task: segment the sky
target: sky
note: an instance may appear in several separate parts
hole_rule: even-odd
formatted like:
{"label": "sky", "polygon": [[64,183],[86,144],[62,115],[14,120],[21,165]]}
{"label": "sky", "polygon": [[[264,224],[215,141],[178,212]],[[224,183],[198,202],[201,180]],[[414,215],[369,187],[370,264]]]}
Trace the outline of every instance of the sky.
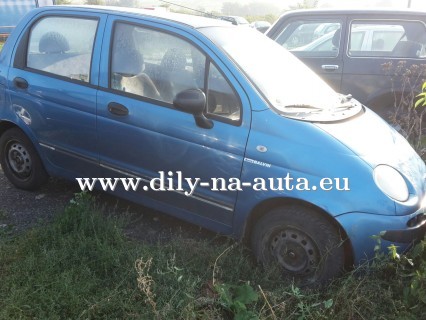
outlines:
{"label": "sky", "polygon": [[[319,0],[319,6],[322,7],[386,7],[407,8],[408,6],[409,0]],[[426,0],[411,0],[411,9],[426,9]]]}
{"label": "sky", "polygon": [[[426,10],[426,0],[358,0],[319,0],[319,7],[351,7],[355,8],[374,7],[384,7],[407,8],[410,1],[411,3],[411,9],[422,9]],[[263,1],[274,4],[281,8],[287,8],[298,3],[302,3],[304,0],[224,0],[227,2],[236,2],[242,4],[248,4],[252,2],[263,2]],[[169,0],[170,2],[181,3],[189,3],[195,0]],[[225,2],[223,1],[210,0],[213,6],[217,1],[217,6],[221,2]],[[142,3],[148,0],[140,0]],[[203,3],[209,2],[204,0]],[[312,1],[314,0],[307,0]]]}
{"label": "sky", "polygon": [[[410,0],[319,0],[319,7],[350,7],[354,8],[375,7],[384,7],[407,8],[408,4]],[[274,4],[283,9],[288,9],[288,7],[304,1],[302,0],[223,0],[219,1],[215,0],[204,1],[196,0],[168,0],[171,2],[189,4],[202,3],[204,7],[209,7],[209,5],[220,10],[222,2],[236,2],[242,4],[248,4],[254,2],[263,2],[263,1]],[[426,10],[426,0],[411,0],[411,8],[414,9],[422,9]],[[141,4],[152,5],[158,5],[162,3],[157,0],[139,0]],[[72,0],[73,3],[83,3],[85,0]]]}

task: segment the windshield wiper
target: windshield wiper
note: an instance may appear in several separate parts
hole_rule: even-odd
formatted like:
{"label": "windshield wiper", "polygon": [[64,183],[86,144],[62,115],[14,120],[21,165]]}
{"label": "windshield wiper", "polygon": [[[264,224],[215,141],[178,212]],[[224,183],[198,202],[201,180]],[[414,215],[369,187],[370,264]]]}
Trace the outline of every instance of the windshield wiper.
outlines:
{"label": "windshield wiper", "polygon": [[351,101],[353,98],[351,94],[346,94],[348,95],[342,95],[341,98],[341,105],[333,109],[335,110],[350,109],[355,107],[356,105],[352,103],[351,102]]}
{"label": "windshield wiper", "polygon": [[346,94],[348,95],[341,95],[341,102],[342,104],[347,102],[353,99],[352,95],[350,94]]}
{"label": "windshield wiper", "polygon": [[294,108],[301,109],[318,110],[324,110],[321,108],[310,105],[304,104],[295,104],[293,105],[286,105],[285,108]]}

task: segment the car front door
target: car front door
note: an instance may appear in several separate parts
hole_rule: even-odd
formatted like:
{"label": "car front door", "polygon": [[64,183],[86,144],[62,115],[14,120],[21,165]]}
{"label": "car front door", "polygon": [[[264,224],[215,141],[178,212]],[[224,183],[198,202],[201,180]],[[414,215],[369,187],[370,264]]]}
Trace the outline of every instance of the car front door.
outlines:
{"label": "car front door", "polygon": [[[111,35],[111,39],[104,42],[103,52],[109,52],[109,56],[104,54],[100,68],[110,71],[102,74],[100,90],[98,96],[97,126],[99,139],[100,162],[106,177],[138,177],[143,179],[144,188],[140,185],[137,192],[120,190],[125,197],[202,224],[207,221],[218,223],[225,232],[232,223],[232,214],[238,192],[232,191],[212,191],[211,178],[224,178],[227,183],[230,178],[240,178],[250,121],[250,107],[246,95],[236,80],[221,61],[214,58],[214,53],[195,37],[184,32],[176,33],[154,23],[141,24],[140,21],[123,22],[111,16],[106,27],[106,35]],[[214,126],[210,128],[197,125],[193,115],[174,108],[173,100],[179,92],[194,88],[202,90],[207,98],[205,115]],[[189,191],[188,183],[183,181],[182,188],[174,192],[152,191],[147,184],[152,179],[162,176],[177,189],[182,178],[200,179],[200,183],[191,196],[186,196],[182,190]]]}
{"label": "car front door", "polygon": [[8,76],[8,87],[12,109],[16,114],[16,118],[33,138],[37,140],[52,170],[58,170],[58,175],[73,177],[78,176],[89,176],[95,174],[98,167],[98,156],[96,146],[96,94],[97,90],[101,37],[96,35],[102,32],[107,15],[82,12],[58,11],[35,17],[33,24],[22,37],[15,51],[13,67],[10,68]]}
{"label": "car front door", "polygon": [[327,16],[321,16],[321,18],[314,18],[302,16],[298,16],[278,22],[268,33],[268,36],[300,59],[316,73],[322,77],[330,86],[338,92],[340,92],[341,86],[343,63],[342,57],[344,44],[342,40],[346,31],[345,21],[345,17]]}

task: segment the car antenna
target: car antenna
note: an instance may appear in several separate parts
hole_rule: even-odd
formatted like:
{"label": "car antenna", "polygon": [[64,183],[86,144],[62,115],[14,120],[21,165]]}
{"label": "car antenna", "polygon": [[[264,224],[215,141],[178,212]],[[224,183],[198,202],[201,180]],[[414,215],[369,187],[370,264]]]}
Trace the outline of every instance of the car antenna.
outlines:
{"label": "car antenna", "polygon": [[159,1],[176,6],[184,8],[190,10],[200,13],[201,13],[206,16],[208,16],[214,18],[219,18],[219,17],[214,15],[210,13],[205,12],[201,10],[194,9],[190,7],[185,6],[168,1],[163,0],[159,0]]}

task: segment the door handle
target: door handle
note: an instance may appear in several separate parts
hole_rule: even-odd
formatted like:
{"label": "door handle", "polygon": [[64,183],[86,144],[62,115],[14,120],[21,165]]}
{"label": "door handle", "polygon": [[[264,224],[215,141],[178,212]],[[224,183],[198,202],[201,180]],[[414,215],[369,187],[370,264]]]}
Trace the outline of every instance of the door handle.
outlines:
{"label": "door handle", "polygon": [[326,71],[334,71],[339,69],[339,66],[337,65],[322,65],[321,68]]}
{"label": "door handle", "polygon": [[125,116],[129,114],[129,110],[124,105],[114,102],[112,102],[108,104],[108,111],[113,114],[120,116]]}
{"label": "door handle", "polygon": [[23,78],[19,77],[15,77],[17,78],[14,78],[13,82],[15,86],[16,87],[22,89],[27,89],[29,85],[27,81]]}

